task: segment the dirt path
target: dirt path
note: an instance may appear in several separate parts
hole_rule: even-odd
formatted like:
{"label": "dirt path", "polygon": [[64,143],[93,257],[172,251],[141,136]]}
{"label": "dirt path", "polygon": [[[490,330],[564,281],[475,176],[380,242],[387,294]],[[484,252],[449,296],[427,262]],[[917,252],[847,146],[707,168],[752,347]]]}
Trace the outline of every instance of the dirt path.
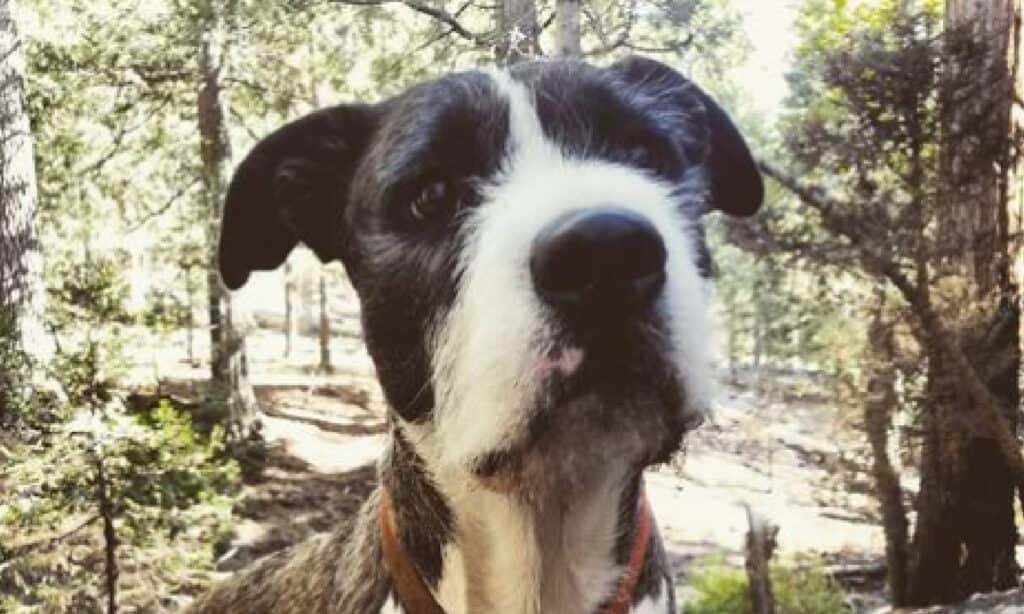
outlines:
{"label": "dirt path", "polygon": [[[743,388],[724,387],[716,415],[692,436],[684,460],[648,472],[648,491],[681,586],[693,562],[714,555],[741,566],[740,549],[747,526],[744,503],[779,523],[781,554],[808,553],[860,560],[883,551],[882,536],[868,495],[847,489],[857,479],[837,425],[832,424],[822,404],[769,399]],[[234,550],[220,562],[223,570],[237,569],[255,557],[296,542],[331,525],[354,511],[375,480],[373,466],[385,443],[383,413],[375,394],[351,383],[338,387],[306,385],[274,385],[257,387],[264,409],[264,433],[272,449],[264,481],[247,486],[237,510],[242,519]]]}
{"label": "dirt path", "polygon": [[[780,525],[780,554],[827,554],[830,560],[876,560],[884,548],[863,463],[863,438],[839,421],[831,398],[807,394],[823,388],[808,379],[780,373],[766,375],[762,386],[749,379],[742,386],[723,385],[714,417],[690,437],[685,460],[648,472],[648,489],[669,553],[683,584],[694,560],[717,554],[737,564],[746,528],[745,503]],[[291,357],[283,357],[283,335],[273,327],[253,329],[247,339],[254,381],[264,410],[264,434],[273,447],[265,481],[248,486],[238,510],[242,519],[236,551],[224,559],[222,568],[236,568],[256,556],[302,539],[350,513],[373,484],[372,466],[383,447],[383,401],[359,333],[358,313],[351,292],[341,291],[333,300],[331,351],[336,369],[330,377],[312,372],[319,355],[315,336],[301,335],[294,340]],[[133,357],[139,377],[204,380],[205,369],[187,364],[184,333],[163,337],[163,351]],[[205,356],[205,338],[196,336],[195,356]],[[254,315],[264,325],[281,314],[269,312]],[[139,347],[160,346],[141,342]]]}

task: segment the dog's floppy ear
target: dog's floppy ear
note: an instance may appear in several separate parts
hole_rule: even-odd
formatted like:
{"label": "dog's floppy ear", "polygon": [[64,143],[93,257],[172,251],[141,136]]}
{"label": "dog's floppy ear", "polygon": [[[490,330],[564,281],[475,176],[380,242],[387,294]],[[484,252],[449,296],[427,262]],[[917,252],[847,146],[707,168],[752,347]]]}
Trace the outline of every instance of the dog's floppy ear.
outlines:
{"label": "dog's floppy ear", "polygon": [[375,106],[340,105],[315,112],[285,125],[260,141],[237,168],[227,192],[222,221],[218,255],[220,272],[225,285],[232,289],[240,288],[254,270],[273,270],[280,265],[298,242],[305,243],[325,262],[340,258],[342,246],[341,225],[351,177],[368,144],[376,123]]}
{"label": "dog's floppy ear", "polygon": [[764,194],[763,181],[745,141],[725,111],[708,95],[678,72],[666,65],[654,60],[633,56],[613,64],[611,69],[619,73],[628,84],[640,88],[648,88],[656,99],[665,99],[679,106],[685,115],[703,114],[703,126],[690,126],[690,131],[697,130],[701,134],[686,134],[683,146],[692,159],[703,161],[709,172],[712,206],[733,216],[750,216],[760,208]]}

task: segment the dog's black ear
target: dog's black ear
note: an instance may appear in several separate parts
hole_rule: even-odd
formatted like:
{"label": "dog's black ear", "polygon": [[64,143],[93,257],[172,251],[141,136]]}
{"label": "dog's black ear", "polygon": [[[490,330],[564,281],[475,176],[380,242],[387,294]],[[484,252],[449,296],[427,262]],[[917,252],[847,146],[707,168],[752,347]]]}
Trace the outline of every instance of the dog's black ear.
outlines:
{"label": "dog's black ear", "polygon": [[377,120],[374,106],[342,105],[318,111],[285,125],[260,141],[237,168],[227,192],[222,221],[218,255],[220,272],[225,285],[233,290],[241,287],[253,271],[274,269],[280,265],[299,241],[309,246],[324,263],[341,256],[343,236],[341,225],[351,178],[370,141]]}
{"label": "dog's black ear", "polygon": [[709,173],[712,203],[715,208],[735,216],[750,216],[760,208],[764,194],[763,181],[746,143],[728,115],[712,98],[674,69],[655,60],[633,56],[613,64],[611,69],[619,73],[632,86],[649,89],[655,98],[667,100],[679,106],[683,115],[703,114],[702,125],[691,125],[685,131],[683,147],[693,159],[704,161]]}

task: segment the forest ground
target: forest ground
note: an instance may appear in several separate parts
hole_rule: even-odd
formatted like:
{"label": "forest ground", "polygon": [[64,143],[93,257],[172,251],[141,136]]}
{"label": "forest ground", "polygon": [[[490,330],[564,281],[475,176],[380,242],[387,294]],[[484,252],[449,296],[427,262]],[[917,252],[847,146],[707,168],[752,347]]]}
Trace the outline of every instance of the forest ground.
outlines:
{"label": "forest ground", "polygon": [[[685,600],[689,573],[702,561],[717,560],[742,567],[747,505],[780,526],[778,556],[787,561],[820,561],[830,568],[878,570],[885,547],[870,488],[864,437],[837,408],[831,384],[819,377],[782,370],[764,370],[758,376],[746,371],[730,377],[724,372],[714,415],[688,439],[687,450],[672,463],[647,471],[648,492]],[[253,313],[248,345],[253,380],[260,403],[263,434],[271,448],[263,478],[246,485],[236,509],[239,536],[217,565],[224,573],[242,568],[257,557],[297,542],[354,512],[374,484],[374,463],[385,445],[384,404],[361,340],[354,305],[332,303],[332,374],[315,373],[319,349],[311,327],[294,338],[292,355],[284,359],[280,313]],[[132,357],[134,375],[151,381],[154,375],[174,388],[206,379],[206,370],[184,361],[184,334],[178,333],[163,338],[156,349]],[[877,577],[849,594],[855,610],[866,611],[884,603]],[[195,355],[205,357],[204,337],[197,333]],[[168,363],[168,354],[179,358]]]}

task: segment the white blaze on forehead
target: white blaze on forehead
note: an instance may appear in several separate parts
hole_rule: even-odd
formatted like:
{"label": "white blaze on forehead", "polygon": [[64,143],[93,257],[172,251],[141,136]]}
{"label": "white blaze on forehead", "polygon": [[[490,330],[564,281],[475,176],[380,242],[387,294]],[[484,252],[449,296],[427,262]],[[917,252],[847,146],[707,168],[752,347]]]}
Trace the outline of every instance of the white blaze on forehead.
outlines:
{"label": "white blaze on forehead", "polygon": [[[465,241],[460,264],[463,274],[456,302],[436,333],[433,382],[437,399],[434,432],[428,443],[441,464],[462,465],[486,453],[502,450],[513,443],[529,419],[536,390],[546,374],[565,365],[553,364],[548,354],[553,350],[579,352],[579,348],[556,347],[548,329],[549,313],[534,292],[528,264],[533,240],[546,225],[570,211],[583,208],[611,206],[632,210],[646,217],[660,232],[667,249],[666,283],[662,309],[672,335],[688,401],[695,408],[704,408],[709,397],[709,323],[707,319],[707,291],[696,267],[692,233],[680,211],[680,196],[669,186],[636,169],[610,161],[573,159],[545,136],[528,88],[504,72],[493,72],[493,79],[509,104],[509,137],[504,165],[484,190],[482,203],[464,225]],[[691,198],[699,198],[702,185],[696,180]]]}
{"label": "white blaze on forehead", "polygon": [[508,103],[509,117],[509,139],[508,148],[512,154],[521,157],[542,157],[546,155],[557,155],[556,147],[544,136],[543,128],[534,106],[532,94],[523,84],[513,79],[506,70],[494,69],[489,72],[499,93],[505,97]]}

